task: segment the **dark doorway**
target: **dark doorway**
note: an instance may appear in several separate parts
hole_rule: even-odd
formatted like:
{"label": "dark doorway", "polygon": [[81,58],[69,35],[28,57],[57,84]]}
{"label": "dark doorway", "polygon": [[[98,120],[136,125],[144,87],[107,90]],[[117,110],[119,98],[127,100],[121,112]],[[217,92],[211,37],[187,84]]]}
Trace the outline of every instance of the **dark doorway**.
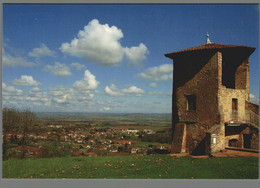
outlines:
{"label": "dark doorway", "polygon": [[229,140],[229,147],[239,147],[239,141],[236,139],[233,139]]}
{"label": "dark doorway", "polygon": [[244,148],[250,149],[251,147],[251,137],[253,137],[249,134],[243,134],[244,146]]}
{"label": "dark doorway", "polygon": [[201,155],[205,155],[206,154],[205,150],[206,152],[206,138],[204,138],[192,152],[191,154],[194,155],[198,156]]}

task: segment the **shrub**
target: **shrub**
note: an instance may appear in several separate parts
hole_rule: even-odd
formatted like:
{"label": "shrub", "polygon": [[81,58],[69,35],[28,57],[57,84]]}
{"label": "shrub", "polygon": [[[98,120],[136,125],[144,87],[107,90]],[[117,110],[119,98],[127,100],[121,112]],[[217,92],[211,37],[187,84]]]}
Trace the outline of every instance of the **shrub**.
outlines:
{"label": "shrub", "polygon": [[144,142],[154,142],[165,143],[169,143],[170,145],[171,141],[171,133],[157,133],[155,134],[147,134],[142,136],[141,141]]}
{"label": "shrub", "polygon": [[71,155],[72,152],[71,145],[67,144],[62,144],[56,141],[52,141],[54,142],[47,142],[43,144],[43,146],[40,150],[40,157],[48,158],[49,157],[63,157]]}

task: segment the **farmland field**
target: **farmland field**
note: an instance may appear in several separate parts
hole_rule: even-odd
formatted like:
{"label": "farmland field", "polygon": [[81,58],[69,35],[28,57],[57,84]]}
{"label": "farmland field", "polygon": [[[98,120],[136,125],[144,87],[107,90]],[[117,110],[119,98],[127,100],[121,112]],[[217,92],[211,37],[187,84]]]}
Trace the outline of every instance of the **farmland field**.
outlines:
{"label": "farmland field", "polygon": [[197,159],[190,157],[184,157],[180,158],[167,155],[157,155],[140,155],[118,156],[77,157],[55,158],[30,158],[22,160],[14,159],[3,161],[3,178],[53,178],[58,179],[62,178],[75,179],[87,179],[91,178],[98,179],[179,179],[258,179],[258,158],[254,157],[236,157]]}

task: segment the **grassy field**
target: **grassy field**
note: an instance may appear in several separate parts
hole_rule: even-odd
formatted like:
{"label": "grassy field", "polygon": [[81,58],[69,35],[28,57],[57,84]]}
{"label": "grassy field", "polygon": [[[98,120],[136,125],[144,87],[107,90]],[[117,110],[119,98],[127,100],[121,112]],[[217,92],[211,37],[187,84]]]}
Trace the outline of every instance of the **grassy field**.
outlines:
{"label": "grassy field", "polygon": [[195,159],[196,158],[186,157],[179,158],[166,155],[153,155],[149,156],[135,155],[130,156],[118,156],[78,157],[56,158],[36,159],[36,158],[21,160],[11,159],[3,162],[3,178],[53,178],[84,179],[88,178],[101,179],[146,179],[148,178],[153,179],[202,179],[258,179],[258,158],[254,157],[219,158]]}

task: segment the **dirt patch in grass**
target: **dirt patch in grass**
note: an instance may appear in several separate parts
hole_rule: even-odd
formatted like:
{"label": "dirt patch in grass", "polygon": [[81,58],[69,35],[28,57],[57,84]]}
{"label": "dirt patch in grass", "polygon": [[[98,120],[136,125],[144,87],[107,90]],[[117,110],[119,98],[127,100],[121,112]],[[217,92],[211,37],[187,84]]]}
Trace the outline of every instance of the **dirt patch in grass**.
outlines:
{"label": "dirt patch in grass", "polygon": [[259,155],[259,153],[250,152],[244,151],[228,150],[224,150],[223,152],[219,152],[212,155],[215,157],[241,157],[239,156],[246,157],[258,157]]}
{"label": "dirt patch in grass", "polygon": [[222,150],[224,151],[212,154],[212,156],[206,155],[194,156],[196,155],[190,155],[187,153],[172,154],[168,154],[171,156],[178,157],[182,157],[191,156],[192,158],[196,158],[200,159],[212,157],[259,157],[259,153],[250,152],[246,151],[229,150]]}

